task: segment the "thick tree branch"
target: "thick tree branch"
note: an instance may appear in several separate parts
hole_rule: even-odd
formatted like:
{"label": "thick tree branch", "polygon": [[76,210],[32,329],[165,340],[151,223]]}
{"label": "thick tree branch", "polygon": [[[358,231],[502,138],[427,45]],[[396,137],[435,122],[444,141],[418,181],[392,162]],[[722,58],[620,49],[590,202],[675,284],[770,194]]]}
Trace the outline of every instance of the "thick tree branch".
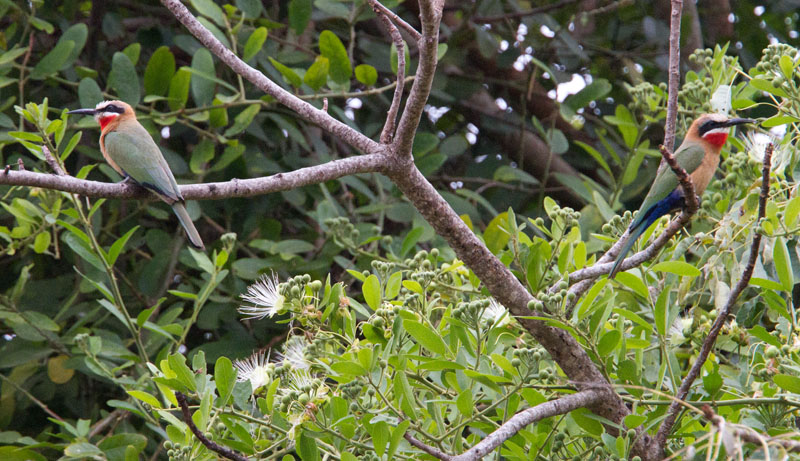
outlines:
{"label": "thick tree branch", "polygon": [[369,0],[370,4],[377,15],[390,35],[397,52],[397,83],[393,97],[380,138],[381,143],[388,144],[393,140],[397,115],[399,110],[404,90],[405,74],[406,65],[405,56],[405,47],[404,42],[397,28],[385,12],[387,9],[376,0]]}
{"label": "thick tree branch", "polygon": [[[588,408],[600,416],[618,423],[630,412],[576,339],[563,329],[553,327],[542,321],[531,319],[530,316],[542,316],[528,308],[528,302],[533,300],[532,296],[506,266],[491,253],[417,169],[410,158],[395,157],[390,169],[385,173],[423,216],[439,235],[443,237],[454,250],[458,258],[471,268],[493,296],[508,309],[547,351],[579,390],[592,390],[603,393],[603,398],[597,400]],[[637,442],[640,452],[644,450],[650,438],[642,436]]]}
{"label": "thick tree branch", "polygon": [[[336,179],[353,174],[383,171],[386,158],[384,154],[369,154],[336,160],[323,164],[265,177],[246,179],[235,179],[225,182],[184,185],[179,186],[183,197],[188,200],[222,199],[238,197],[248,197],[286,190]],[[157,199],[154,195],[145,189],[131,182],[110,183],[78,179],[74,177],[24,171],[9,170],[0,172],[0,185],[12,185],[47,188],[97,198],[146,199]]]}
{"label": "thick tree branch", "polygon": [[393,145],[393,151],[397,155],[410,157],[412,144],[432,86],[437,64],[439,28],[444,0],[421,0],[420,5],[420,15],[422,26],[422,35],[417,44],[419,51],[419,61],[415,78],[399,122]]}
{"label": "thick tree branch", "polygon": [[573,394],[564,396],[538,405],[519,412],[512,417],[497,429],[471,448],[460,455],[454,456],[447,455],[433,447],[428,446],[413,437],[407,432],[404,437],[414,446],[444,461],[476,461],[483,458],[527,426],[549,417],[565,414],[576,409],[591,406],[603,397],[603,393],[596,390],[586,390]]}
{"label": "thick tree branch", "polygon": [[[748,285],[753,272],[758,256],[762,234],[757,231],[753,237],[748,258],[742,277],[732,290],[725,304],[709,330],[694,364],[682,382],[677,394],[668,411],[667,416],[659,429],[656,438],[657,443],[662,450],[666,442],[666,438],[672,429],[680,409],[680,402],[686,398],[692,385],[699,375],[701,369],[712,349],[721,330],[729,315],[734,304],[742,292]],[[773,151],[773,145],[769,144],[764,154],[762,169],[762,181],[759,202],[758,217],[756,222],[757,226],[765,216],[766,205],[769,194],[769,188],[771,164],[771,158]]]}
{"label": "thick tree branch", "polygon": [[376,153],[384,151],[384,147],[321,110],[293,95],[268,78],[261,72],[247,64],[215,38],[211,32],[203,26],[179,0],[161,0],[162,4],[169,9],[182,24],[205,46],[215,55],[235,72],[244,77],[264,92],[272,96],[279,102],[295,112],[302,118],[311,122],[325,129],[338,137],[350,145],[366,153]]}

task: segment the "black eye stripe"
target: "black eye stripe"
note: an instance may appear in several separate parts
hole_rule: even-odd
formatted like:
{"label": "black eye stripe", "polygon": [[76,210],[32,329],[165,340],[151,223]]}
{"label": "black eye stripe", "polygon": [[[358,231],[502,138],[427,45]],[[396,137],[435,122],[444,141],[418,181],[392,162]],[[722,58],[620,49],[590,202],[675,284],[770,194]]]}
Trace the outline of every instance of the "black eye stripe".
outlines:
{"label": "black eye stripe", "polygon": [[722,122],[714,121],[715,120],[711,120],[704,122],[699,128],[699,135],[702,136],[706,133],[712,130],[721,126],[722,126]]}
{"label": "black eye stripe", "polygon": [[112,112],[120,114],[124,114],[124,108],[121,107],[113,104],[108,104],[101,109],[101,111],[106,112]]}

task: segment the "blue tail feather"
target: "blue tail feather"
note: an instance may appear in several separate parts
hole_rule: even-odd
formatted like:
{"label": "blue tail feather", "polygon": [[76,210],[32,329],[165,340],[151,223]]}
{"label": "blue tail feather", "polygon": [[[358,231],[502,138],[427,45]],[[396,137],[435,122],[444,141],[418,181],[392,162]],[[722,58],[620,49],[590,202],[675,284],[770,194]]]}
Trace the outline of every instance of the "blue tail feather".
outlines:
{"label": "blue tail feather", "polygon": [[632,248],[640,236],[655,222],[663,216],[673,210],[681,207],[684,201],[683,195],[681,189],[675,189],[666,197],[655,204],[649,209],[641,212],[641,217],[637,216],[628,229],[629,235],[612,268],[608,277],[613,279],[620,269],[620,265]]}

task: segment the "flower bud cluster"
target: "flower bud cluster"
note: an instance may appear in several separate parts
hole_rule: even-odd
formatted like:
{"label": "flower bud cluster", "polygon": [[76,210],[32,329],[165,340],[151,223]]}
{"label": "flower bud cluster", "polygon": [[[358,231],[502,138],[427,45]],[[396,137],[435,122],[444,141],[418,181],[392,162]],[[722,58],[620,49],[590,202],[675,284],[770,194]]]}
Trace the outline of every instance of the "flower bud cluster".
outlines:
{"label": "flower bud cluster", "polygon": [[325,219],[324,223],[328,229],[327,233],[333,239],[336,244],[344,248],[353,249],[359,246],[360,231],[345,217]]}

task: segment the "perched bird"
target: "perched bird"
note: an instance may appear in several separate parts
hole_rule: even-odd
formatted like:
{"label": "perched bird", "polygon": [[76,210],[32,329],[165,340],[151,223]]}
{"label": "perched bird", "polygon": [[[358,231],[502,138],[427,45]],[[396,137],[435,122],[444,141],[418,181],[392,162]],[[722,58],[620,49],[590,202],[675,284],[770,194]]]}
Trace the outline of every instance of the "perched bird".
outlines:
{"label": "perched bird", "polygon": [[[727,139],[730,126],[756,122],[755,120],[740,118],[729,118],[721,114],[704,114],[697,118],[690,127],[683,142],[674,153],[676,161],[690,176],[697,196],[701,196],[712,178],[719,163],[720,151]],[[614,278],[622,261],[638,239],[650,225],[666,214],[684,206],[684,193],[678,178],[666,162],[662,162],[657,172],[656,177],[635,218],[628,229],[628,236],[608,277]]]}
{"label": "perched bird", "polygon": [[204,249],[203,243],[186,209],[177,183],[158,146],[144,127],[138,122],[131,106],[122,101],[105,101],[100,103],[93,109],[81,109],[69,111],[68,114],[92,115],[102,128],[99,140],[100,149],[106,161],[123,177],[131,180],[155,193],[159,198],[171,206],[186,232],[190,243],[198,249]]}

